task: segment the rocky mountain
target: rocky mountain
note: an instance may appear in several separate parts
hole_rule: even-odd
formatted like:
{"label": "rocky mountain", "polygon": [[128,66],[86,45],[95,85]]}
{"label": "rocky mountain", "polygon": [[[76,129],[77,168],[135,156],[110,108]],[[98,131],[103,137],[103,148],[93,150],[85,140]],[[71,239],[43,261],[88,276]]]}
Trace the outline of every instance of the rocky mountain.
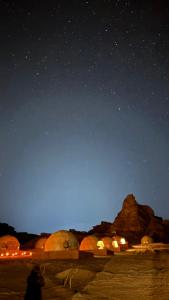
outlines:
{"label": "rocky mountain", "polygon": [[124,200],[121,211],[118,214],[113,223],[109,223],[103,222],[100,225],[94,226],[91,232],[100,235],[100,233],[112,236],[114,232],[119,235],[123,236],[127,239],[130,244],[140,243],[141,238],[145,235],[149,235],[153,238],[155,242],[169,242],[169,221],[163,221],[163,219],[159,217],[155,216],[154,212],[152,208],[146,205],[142,205],[137,203],[135,196],[133,194],[129,194]]}
{"label": "rocky mountain", "polygon": [[138,204],[134,195],[130,193],[124,200],[123,205],[121,210],[118,214],[113,223],[110,230],[114,230],[118,234],[123,236],[131,243],[138,243],[143,235],[149,235],[153,238],[155,242],[159,241],[164,242],[168,241],[168,234],[162,218],[155,216],[154,212],[152,208],[146,205],[142,205]]}
{"label": "rocky mountain", "polygon": [[91,234],[95,234],[101,237],[106,235],[108,236],[112,235],[110,233],[110,229],[112,225],[112,223],[104,221],[102,221],[101,224],[93,226],[93,228],[87,233]]}

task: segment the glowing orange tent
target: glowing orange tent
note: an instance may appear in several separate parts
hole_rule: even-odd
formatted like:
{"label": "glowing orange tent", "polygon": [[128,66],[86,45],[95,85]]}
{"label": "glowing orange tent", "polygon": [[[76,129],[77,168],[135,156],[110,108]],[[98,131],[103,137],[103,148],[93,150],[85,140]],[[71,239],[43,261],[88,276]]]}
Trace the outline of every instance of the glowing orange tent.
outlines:
{"label": "glowing orange tent", "polygon": [[19,250],[20,248],[20,244],[18,240],[16,240],[18,239],[10,235],[6,235],[1,237],[0,238],[0,248],[1,252],[3,250]]}
{"label": "glowing orange tent", "polygon": [[104,244],[104,248],[108,249],[112,249],[113,245],[112,247],[112,238],[108,237],[103,237],[102,239],[101,237],[101,242],[102,240]]}
{"label": "glowing orange tent", "polygon": [[141,240],[141,244],[144,245],[153,243],[153,240],[150,236],[146,235],[144,236],[143,236]]}
{"label": "glowing orange tent", "polygon": [[118,252],[122,250],[126,250],[128,247],[128,243],[125,239],[124,237],[117,235],[116,235],[112,237],[113,242],[112,243],[114,250],[114,251]]}
{"label": "glowing orange tent", "polygon": [[77,249],[79,248],[79,244],[77,239],[74,234],[68,231],[64,230],[60,230],[50,235],[48,239],[46,240],[45,247],[45,251],[60,251],[72,249]]}
{"label": "glowing orange tent", "polygon": [[47,237],[42,237],[38,239],[35,245],[35,249],[39,249],[44,250],[46,241],[47,239]]}
{"label": "glowing orange tent", "polygon": [[118,241],[117,242],[119,245],[121,243],[121,239],[122,237],[118,235],[116,235],[112,237],[113,242],[114,241]]}
{"label": "glowing orange tent", "polygon": [[90,236],[86,236],[82,241],[80,245],[80,250],[83,251],[91,251],[96,250],[98,249],[97,245],[98,241],[98,238],[97,237],[93,235],[88,235]]}

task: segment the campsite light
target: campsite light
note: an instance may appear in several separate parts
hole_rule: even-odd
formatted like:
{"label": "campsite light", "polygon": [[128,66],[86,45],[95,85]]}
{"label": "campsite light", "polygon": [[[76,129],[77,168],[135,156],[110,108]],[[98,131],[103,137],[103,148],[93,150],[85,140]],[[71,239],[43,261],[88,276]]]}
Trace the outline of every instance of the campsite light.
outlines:
{"label": "campsite light", "polygon": [[104,248],[104,242],[101,240],[100,239],[97,243],[97,246],[99,250],[105,249]]}
{"label": "campsite light", "polygon": [[28,251],[22,251],[24,252],[20,251],[18,252],[6,251],[8,252],[3,253],[5,252],[0,253],[0,258],[4,258],[4,259],[8,257],[9,258],[20,258],[26,256],[24,257],[28,257],[32,256],[32,252]]}
{"label": "campsite light", "polygon": [[125,238],[121,238],[120,240],[120,244],[125,245],[126,243],[126,242]]}
{"label": "campsite light", "polygon": [[118,247],[118,243],[115,239],[112,243],[112,244],[114,248],[118,248],[119,246]]}

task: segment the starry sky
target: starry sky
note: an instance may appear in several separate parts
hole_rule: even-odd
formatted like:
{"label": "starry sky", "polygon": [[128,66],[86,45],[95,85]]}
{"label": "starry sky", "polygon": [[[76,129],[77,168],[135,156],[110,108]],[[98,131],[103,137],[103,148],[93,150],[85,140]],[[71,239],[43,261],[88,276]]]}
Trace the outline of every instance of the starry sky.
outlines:
{"label": "starry sky", "polygon": [[25,231],[34,233],[51,232],[62,229],[88,230],[103,220],[112,222],[120,210],[126,194],[133,193],[140,204],[147,204],[153,208],[157,215],[169,220],[169,48],[169,6],[165,0],[146,1],[114,0],[82,0],[18,1],[0,0],[0,173],[0,222],[5,222],[15,227],[16,231]]}

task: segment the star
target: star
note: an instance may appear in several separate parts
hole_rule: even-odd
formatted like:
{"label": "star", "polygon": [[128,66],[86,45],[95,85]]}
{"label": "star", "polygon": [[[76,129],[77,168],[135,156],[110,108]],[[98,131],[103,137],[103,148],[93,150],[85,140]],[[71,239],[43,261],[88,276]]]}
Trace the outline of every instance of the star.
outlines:
{"label": "star", "polygon": [[[161,216],[169,220],[169,192],[167,184],[169,180],[169,163],[168,158],[169,144],[169,38],[167,1],[154,1],[159,3],[159,10],[156,12],[156,4],[151,7],[149,1],[144,0],[139,3],[130,0],[74,1],[46,1],[44,5],[39,5],[37,0],[32,7],[28,1],[13,1],[5,0],[0,2],[1,10],[0,85],[0,175],[1,179],[0,196],[1,205],[0,216],[6,211],[4,218],[22,230],[41,232],[42,229],[52,232],[64,226],[69,227],[69,220],[83,223],[85,219],[87,229],[96,224],[99,218],[112,220],[119,207],[119,203],[129,190],[142,202],[148,201],[147,205],[157,208]],[[12,214],[12,205],[15,201],[15,214]],[[151,191],[156,188],[155,198]],[[87,168],[84,161],[88,161]],[[160,202],[155,201],[159,198]]]}

